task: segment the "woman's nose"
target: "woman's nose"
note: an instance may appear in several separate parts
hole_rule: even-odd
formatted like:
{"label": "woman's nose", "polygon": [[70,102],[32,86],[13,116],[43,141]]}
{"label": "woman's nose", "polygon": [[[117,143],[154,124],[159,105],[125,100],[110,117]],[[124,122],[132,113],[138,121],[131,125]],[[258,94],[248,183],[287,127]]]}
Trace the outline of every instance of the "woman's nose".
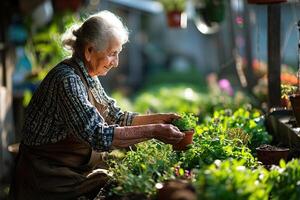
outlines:
{"label": "woman's nose", "polygon": [[118,67],[118,59],[114,59],[112,62],[113,67]]}

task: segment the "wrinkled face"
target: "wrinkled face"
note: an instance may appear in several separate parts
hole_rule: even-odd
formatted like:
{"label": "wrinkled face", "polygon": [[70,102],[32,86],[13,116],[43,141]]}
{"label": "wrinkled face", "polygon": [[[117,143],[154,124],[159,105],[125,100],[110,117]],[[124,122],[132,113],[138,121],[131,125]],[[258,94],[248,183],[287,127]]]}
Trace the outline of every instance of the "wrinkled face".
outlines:
{"label": "wrinkled face", "polygon": [[87,45],[85,49],[85,63],[88,69],[88,71],[89,75],[94,76],[105,76],[111,68],[116,67],[118,66],[119,58],[119,53],[120,53],[122,49],[122,45],[118,40],[114,39],[111,39],[108,45],[108,48],[102,51],[98,51],[92,46],[94,45]]}

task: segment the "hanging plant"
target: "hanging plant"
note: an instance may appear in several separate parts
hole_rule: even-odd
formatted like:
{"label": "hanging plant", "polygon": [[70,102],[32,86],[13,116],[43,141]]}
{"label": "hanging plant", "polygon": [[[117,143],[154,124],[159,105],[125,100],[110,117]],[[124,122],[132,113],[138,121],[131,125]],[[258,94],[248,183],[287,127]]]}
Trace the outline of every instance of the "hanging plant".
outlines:
{"label": "hanging plant", "polygon": [[161,3],[166,13],[167,20],[169,27],[178,28],[186,28],[187,24],[187,16],[185,12],[186,4],[186,0],[159,0]]}
{"label": "hanging plant", "polygon": [[195,4],[196,12],[203,17],[203,18],[207,24],[215,23],[219,23],[223,21],[225,16],[225,1],[223,0],[195,0]]}

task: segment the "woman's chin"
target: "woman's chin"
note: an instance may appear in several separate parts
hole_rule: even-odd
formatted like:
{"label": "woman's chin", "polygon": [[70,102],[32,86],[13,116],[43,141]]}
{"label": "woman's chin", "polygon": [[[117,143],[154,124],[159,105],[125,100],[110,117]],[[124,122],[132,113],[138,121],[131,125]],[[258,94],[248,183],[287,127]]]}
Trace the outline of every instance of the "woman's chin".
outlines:
{"label": "woman's chin", "polygon": [[96,76],[106,76],[108,72],[109,71],[105,71],[100,73]]}

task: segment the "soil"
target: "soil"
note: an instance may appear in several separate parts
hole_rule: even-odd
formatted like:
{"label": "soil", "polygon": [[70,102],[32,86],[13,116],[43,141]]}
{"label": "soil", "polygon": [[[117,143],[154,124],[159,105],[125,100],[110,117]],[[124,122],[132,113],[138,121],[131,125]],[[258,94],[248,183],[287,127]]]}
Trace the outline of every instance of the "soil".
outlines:
{"label": "soil", "polygon": [[283,148],[270,145],[266,144],[264,144],[262,145],[257,148],[258,150],[273,151],[286,151],[287,149],[288,148]]}

